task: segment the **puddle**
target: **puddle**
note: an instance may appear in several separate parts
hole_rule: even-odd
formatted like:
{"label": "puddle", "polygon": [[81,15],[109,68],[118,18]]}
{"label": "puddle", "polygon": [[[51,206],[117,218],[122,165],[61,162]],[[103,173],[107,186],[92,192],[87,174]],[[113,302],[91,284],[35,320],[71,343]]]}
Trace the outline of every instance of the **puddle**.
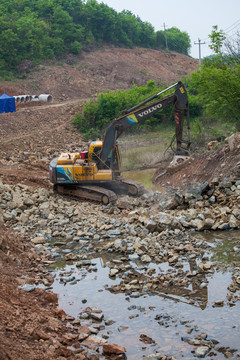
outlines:
{"label": "puddle", "polygon": [[130,171],[122,172],[122,176],[128,179],[132,180],[137,181],[144,185],[145,188],[149,190],[165,192],[167,190],[159,185],[155,185],[152,183],[152,179],[154,172],[155,174],[156,169],[145,169],[147,170],[142,170]]}
{"label": "puddle", "polygon": [[[207,276],[207,286],[203,288],[196,287],[193,281],[187,288],[180,288],[175,287],[159,289],[155,292],[147,292],[133,296],[126,293],[115,293],[111,291],[113,285],[117,285],[125,279],[120,277],[113,278],[109,276],[109,269],[108,265],[112,255],[108,254],[100,255],[94,255],[91,261],[91,266],[77,267],[76,263],[64,263],[61,256],[70,250],[81,251],[76,244],[66,246],[56,247],[60,257],[56,258],[53,271],[57,275],[51,289],[59,295],[59,307],[64,309],[68,314],[78,318],[86,307],[96,307],[102,310],[104,317],[101,323],[105,328],[99,332],[97,336],[103,336],[108,338],[108,342],[119,344],[127,349],[127,358],[131,360],[141,359],[148,355],[157,353],[174,356],[178,359],[182,357],[187,359],[194,358],[193,351],[195,347],[187,343],[188,338],[192,339],[199,334],[206,333],[209,339],[213,339],[219,342],[218,346],[231,348],[237,350],[233,354],[233,359],[240,350],[239,340],[240,336],[240,302],[236,302],[235,306],[229,306],[227,302],[228,286],[231,282],[232,276],[233,247],[239,242],[240,231],[231,232],[204,234],[196,234],[197,237],[202,237],[212,245],[211,250],[206,254],[215,267],[214,273]],[[155,269],[156,274],[178,271],[167,263],[157,264],[152,263],[147,267]],[[144,272],[147,266],[136,262],[130,262],[130,271]],[[222,352],[213,350],[212,359],[227,359]],[[191,270],[196,263],[183,263],[185,270]],[[81,324],[91,326],[92,322],[88,319],[81,319]],[[220,307],[213,307],[214,301],[223,301],[224,305]],[[147,335],[153,342],[146,344],[141,341]],[[233,258],[239,265],[240,256]],[[104,324],[106,320],[111,320],[109,325]],[[114,260],[118,259],[115,255]]]}

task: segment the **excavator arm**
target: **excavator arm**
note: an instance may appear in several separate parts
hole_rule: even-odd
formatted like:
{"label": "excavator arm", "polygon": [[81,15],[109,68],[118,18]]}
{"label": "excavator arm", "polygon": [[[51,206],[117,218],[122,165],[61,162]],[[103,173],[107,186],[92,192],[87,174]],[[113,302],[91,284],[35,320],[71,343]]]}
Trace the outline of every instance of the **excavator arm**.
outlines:
{"label": "excavator arm", "polygon": [[[117,139],[127,129],[149,118],[162,109],[172,104],[174,104],[177,148],[176,152],[179,153],[181,152],[183,126],[184,113],[187,109],[187,118],[188,130],[190,130],[189,114],[188,107],[188,98],[186,90],[182,82],[174,84],[166,89],[154,95],[128,110],[125,111],[123,115],[113,120],[106,130],[103,140],[102,150],[100,156],[101,162],[105,163],[111,151],[115,148]],[[175,92],[161,99],[159,99],[149,104],[145,105],[173,87],[175,87]],[[187,140],[188,148],[190,145],[190,139]]]}

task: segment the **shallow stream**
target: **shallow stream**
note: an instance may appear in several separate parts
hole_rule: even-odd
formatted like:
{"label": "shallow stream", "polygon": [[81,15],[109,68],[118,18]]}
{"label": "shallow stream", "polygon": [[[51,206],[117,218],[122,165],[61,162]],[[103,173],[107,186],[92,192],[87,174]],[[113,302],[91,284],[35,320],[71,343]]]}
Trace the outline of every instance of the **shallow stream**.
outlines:
{"label": "shallow stream", "polygon": [[[203,238],[212,245],[205,255],[214,265],[214,272],[206,276],[206,286],[200,289],[195,287],[194,282],[186,288],[182,289],[172,286],[166,292],[150,292],[139,294],[114,293],[110,291],[111,287],[121,281],[121,277],[110,277],[108,264],[113,256],[112,254],[94,254],[94,242],[91,252],[91,266],[77,267],[75,262],[64,262],[63,258],[69,251],[78,253],[82,251],[75,242],[67,242],[58,247],[52,247],[52,251],[56,251],[56,262],[51,265],[52,270],[56,277],[51,289],[59,295],[59,307],[76,318],[81,317],[81,325],[95,326],[98,337],[105,337],[107,341],[126,347],[127,351],[127,359],[135,360],[145,358],[158,359],[156,354],[176,356],[174,358],[194,359],[196,346],[189,343],[189,339],[195,339],[199,335],[204,334],[217,345],[204,356],[208,359],[226,359],[226,357],[237,359],[240,352],[240,301],[230,304],[227,299],[228,287],[231,282],[234,269],[240,265],[240,253],[233,253],[233,247],[239,244],[240,234],[239,230],[230,232],[212,233],[200,233],[193,235]],[[94,323],[89,318],[82,316],[86,307],[96,307],[104,313],[103,321]],[[171,269],[168,263],[156,264],[152,263],[147,266],[156,270],[156,274],[165,273]],[[129,263],[133,270],[140,272],[146,269],[146,265],[133,261]],[[184,269],[192,269],[199,260],[195,258],[195,263],[184,263]],[[214,306],[215,302],[222,302],[220,306]],[[118,259],[115,254],[114,260]]]}

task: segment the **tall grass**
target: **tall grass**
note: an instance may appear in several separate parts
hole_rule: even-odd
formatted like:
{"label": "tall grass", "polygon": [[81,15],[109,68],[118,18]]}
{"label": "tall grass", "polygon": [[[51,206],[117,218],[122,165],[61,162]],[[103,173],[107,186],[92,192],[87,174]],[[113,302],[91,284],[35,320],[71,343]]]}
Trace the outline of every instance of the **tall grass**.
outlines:
{"label": "tall grass", "polygon": [[164,125],[164,130],[162,131],[142,133],[140,134],[128,135],[125,137],[120,138],[119,142],[122,164],[122,171],[126,171],[139,169],[146,166],[153,165],[165,159],[165,152],[168,147],[174,133],[170,125],[167,129]]}
{"label": "tall grass", "polygon": [[[129,134],[125,136],[124,135],[119,139],[119,143],[121,156],[121,167],[122,171],[133,171],[148,166],[153,166],[161,161],[171,158],[174,154],[173,152],[167,150],[174,134],[174,129],[172,125],[164,123],[162,127],[158,127],[158,131],[135,134]],[[211,121],[195,118],[191,123],[191,146],[189,151],[190,155],[193,153],[200,153],[208,151],[207,145],[210,140],[218,140],[220,144],[225,141],[223,140],[233,133],[236,129],[228,123],[223,123],[215,121]]]}

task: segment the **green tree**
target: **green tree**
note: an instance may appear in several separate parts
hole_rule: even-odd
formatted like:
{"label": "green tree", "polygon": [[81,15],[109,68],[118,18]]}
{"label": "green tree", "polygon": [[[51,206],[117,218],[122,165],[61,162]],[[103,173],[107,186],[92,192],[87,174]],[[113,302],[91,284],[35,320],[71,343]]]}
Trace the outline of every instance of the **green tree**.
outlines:
{"label": "green tree", "polygon": [[171,50],[188,55],[191,47],[191,43],[189,35],[185,32],[181,32],[178,28],[174,27],[171,28],[166,30],[167,41],[168,43],[168,48]]}
{"label": "green tree", "polygon": [[77,42],[79,41],[74,41],[71,45],[70,49],[71,53],[76,54],[76,55],[80,53],[81,53],[82,49],[82,47],[81,43]]}
{"label": "green tree", "polygon": [[165,49],[166,47],[166,42],[164,34],[164,32],[160,30],[155,33],[155,43],[157,48],[161,49]]}
{"label": "green tree", "polygon": [[192,74],[189,86],[193,89],[197,89],[198,94],[198,98],[200,101],[204,110],[205,116],[211,119],[220,120],[227,122],[231,122],[235,124],[237,129],[240,130],[240,85],[239,81],[240,73],[240,64],[233,66],[227,63],[227,58],[221,57],[217,57],[204,62],[200,70]]}
{"label": "green tree", "polygon": [[211,41],[211,43],[209,46],[215,53],[216,54],[220,54],[222,49],[223,43],[226,38],[226,36],[223,30],[218,30],[218,26],[217,25],[213,26],[213,29],[209,37]]}
{"label": "green tree", "polygon": [[[1,68],[5,67],[5,70],[16,69],[21,61],[28,59],[37,62],[42,59],[51,58],[65,54],[70,52],[78,55],[84,47],[101,43],[107,43],[130,47],[136,46],[158,48],[164,48],[163,41],[162,32],[155,33],[153,26],[147,22],[143,22],[139,17],[134,15],[131,11],[125,10],[119,13],[102,2],[93,0],[0,0],[0,30],[2,37],[0,40],[0,58]],[[168,29],[169,35],[169,49],[187,54],[189,48],[188,35],[176,28]]]}
{"label": "green tree", "polygon": [[1,32],[0,43],[0,49],[2,64],[2,68],[5,66],[11,68],[15,67],[15,62],[18,58],[17,49],[18,38],[16,34],[11,30],[13,29],[8,29]]}
{"label": "green tree", "polygon": [[148,48],[154,47],[155,43],[155,35],[153,26],[149,23],[147,22],[143,22],[139,24],[141,25],[140,43],[139,45],[146,47],[150,47]]}
{"label": "green tree", "polygon": [[120,42],[123,41],[123,43],[127,46],[132,47],[134,44],[139,45],[140,43],[140,34],[141,30],[140,28],[140,24],[134,15],[129,11],[124,10],[119,14],[118,19],[120,26],[121,31],[119,35],[121,35],[121,37],[119,37]]}

